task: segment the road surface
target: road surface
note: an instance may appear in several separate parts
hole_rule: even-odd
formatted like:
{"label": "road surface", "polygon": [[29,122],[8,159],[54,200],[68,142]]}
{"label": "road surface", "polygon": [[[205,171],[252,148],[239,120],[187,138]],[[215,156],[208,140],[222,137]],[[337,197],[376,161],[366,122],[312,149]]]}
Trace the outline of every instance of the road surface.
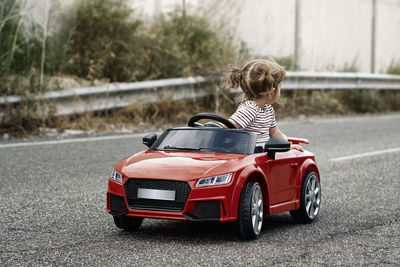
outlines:
{"label": "road surface", "polygon": [[266,217],[261,236],[257,241],[245,242],[235,236],[229,224],[204,224],[150,219],[146,219],[138,233],[127,233],[116,228],[110,215],[105,212],[107,180],[115,162],[145,148],[141,143],[141,134],[60,140],[27,141],[20,143],[0,143],[0,213],[0,265],[135,265],[139,266],[158,265],[275,265],[360,265],[367,264],[400,265],[400,114],[307,120],[281,123],[280,127],[286,135],[307,138],[312,142],[304,148],[314,152],[320,169],[322,185],[322,205],[318,220],[311,224],[303,225],[296,224],[287,213]]}

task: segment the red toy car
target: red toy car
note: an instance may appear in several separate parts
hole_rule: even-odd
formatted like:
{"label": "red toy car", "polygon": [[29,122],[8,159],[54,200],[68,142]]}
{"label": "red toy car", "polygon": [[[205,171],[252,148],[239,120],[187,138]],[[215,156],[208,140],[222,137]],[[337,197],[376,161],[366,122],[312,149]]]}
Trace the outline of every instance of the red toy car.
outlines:
{"label": "red toy car", "polygon": [[[131,156],[116,164],[108,183],[107,200],[107,211],[113,215],[116,226],[128,231],[133,231],[139,228],[144,218],[154,218],[209,222],[235,222],[239,235],[246,239],[255,239],[260,235],[264,215],[290,211],[291,216],[297,221],[303,223],[312,222],[318,215],[321,199],[321,190],[319,172],[313,154],[307,151],[290,150],[290,143],[284,140],[271,138],[263,147],[256,147],[256,134],[242,129],[238,129],[228,120],[215,114],[200,113],[190,119],[187,127],[179,127],[166,130],[158,139],[155,133],[143,138],[143,143],[150,148]],[[220,128],[218,123],[210,122],[205,124],[197,123],[201,119],[212,119],[225,125],[229,128]],[[306,139],[288,138],[293,143],[308,143]]]}

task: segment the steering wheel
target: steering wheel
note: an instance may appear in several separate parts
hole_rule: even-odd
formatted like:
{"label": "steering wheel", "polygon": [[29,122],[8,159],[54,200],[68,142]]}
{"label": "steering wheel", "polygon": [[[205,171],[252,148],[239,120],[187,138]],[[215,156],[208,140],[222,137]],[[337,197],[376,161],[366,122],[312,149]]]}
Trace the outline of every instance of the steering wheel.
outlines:
{"label": "steering wheel", "polygon": [[196,122],[202,119],[209,119],[217,121],[223,124],[227,127],[232,129],[236,129],[235,125],[232,122],[225,118],[215,114],[211,113],[199,113],[195,115],[189,120],[188,125],[189,127],[193,127],[201,125],[202,124],[196,123]]}

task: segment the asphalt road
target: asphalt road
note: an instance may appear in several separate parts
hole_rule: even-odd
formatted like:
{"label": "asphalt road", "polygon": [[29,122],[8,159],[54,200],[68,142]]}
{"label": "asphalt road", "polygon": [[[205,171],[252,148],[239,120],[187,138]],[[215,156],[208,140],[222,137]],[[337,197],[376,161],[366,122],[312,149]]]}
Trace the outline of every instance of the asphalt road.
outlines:
{"label": "asphalt road", "polygon": [[[57,140],[44,143],[26,143],[22,145],[0,143],[0,265],[179,265],[341,265],[400,265],[400,114],[381,116],[367,116],[337,119],[311,120],[280,123],[280,128],[288,135],[308,138],[312,143],[303,147],[315,153],[322,179],[322,205],[318,220],[311,224],[303,225],[296,224],[287,213],[266,217],[261,237],[256,241],[244,242],[234,235],[229,224],[205,224],[149,219],[145,220],[139,232],[129,233],[121,231],[115,227],[111,216],[105,212],[107,180],[114,163],[144,148],[139,136],[68,140],[61,143]],[[376,155],[362,155],[368,152],[376,152]],[[339,159],[344,156],[355,156],[349,159]]]}

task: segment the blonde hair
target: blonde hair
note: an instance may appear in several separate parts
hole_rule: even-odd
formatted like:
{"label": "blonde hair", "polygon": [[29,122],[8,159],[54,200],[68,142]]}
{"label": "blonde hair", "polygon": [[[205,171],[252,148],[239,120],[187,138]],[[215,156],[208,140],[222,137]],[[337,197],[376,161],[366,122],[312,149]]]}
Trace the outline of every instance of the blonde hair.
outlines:
{"label": "blonde hair", "polygon": [[244,98],[248,100],[254,100],[264,96],[266,92],[268,92],[274,88],[278,88],[284,77],[286,73],[283,67],[276,63],[265,59],[256,59],[246,63],[242,69],[234,66],[231,66],[229,71],[226,76],[224,83],[226,88],[236,88],[240,86],[245,96]]}

